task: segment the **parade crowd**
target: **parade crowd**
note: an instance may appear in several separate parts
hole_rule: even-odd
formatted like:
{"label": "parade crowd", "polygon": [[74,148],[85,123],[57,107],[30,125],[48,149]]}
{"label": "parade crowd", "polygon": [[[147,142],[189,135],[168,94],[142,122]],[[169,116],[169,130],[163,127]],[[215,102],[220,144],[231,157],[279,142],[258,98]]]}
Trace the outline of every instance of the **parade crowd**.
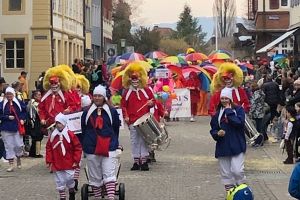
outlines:
{"label": "parade crowd", "polygon": [[[188,89],[190,93],[190,122],[196,123],[196,116],[211,116],[211,128],[210,133],[216,144],[215,156],[218,160],[222,182],[229,199],[241,195],[240,199],[253,199],[252,193],[248,186],[244,171],[244,163],[247,144],[246,135],[250,139],[256,135],[255,141],[250,145],[256,147],[263,146],[265,141],[270,140],[286,150],[287,157],[282,163],[292,164],[300,162],[300,77],[299,68],[284,56],[276,56],[272,58],[238,59],[233,60],[229,52],[219,50],[207,56],[189,48],[185,54],[169,57],[161,52],[150,53],[143,57],[135,53],[114,58],[108,61],[83,61],[75,58],[73,66],[61,65],[49,68],[36,82],[36,89],[29,92],[27,74],[24,70],[15,82],[10,85],[6,84],[5,79],[0,77],[0,89],[1,95],[0,110],[1,130],[0,156],[8,165],[7,172],[14,172],[16,163],[17,168],[22,169],[22,159],[27,156],[38,158],[45,158],[45,162],[53,174],[60,200],[67,199],[66,188],[69,192],[68,199],[73,200],[79,185],[78,181],[83,159],[86,159],[89,181],[95,199],[101,199],[104,193],[109,200],[115,199],[117,179],[118,158],[123,150],[119,142],[119,131],[121,123],[117,109],[121,109],[124,121],[128,126],[130,133],[132,160],[132,171],[149,171],[149,162],[156,162],[155,149],[151,148],[136,128],[136,122],[148,113],[152,113],[155,120],[160,123],[183,120],[180,115],[172,115],[172,102],[180,100],[176,89]],[[68,114],[82,112],[80,119],[81,130],[78,134],[68,126]],[[296,181],[290,181],[290,193],[299,199],[300,193]],[[46,155],[41,155],[42,141],[46,135]],[[245,127],[245,123],[251,123],[255,128],[255,134]],[[300,175],[295,170],[291,180],[299,179]],[[167,72],[160,77],[157,72]]]}

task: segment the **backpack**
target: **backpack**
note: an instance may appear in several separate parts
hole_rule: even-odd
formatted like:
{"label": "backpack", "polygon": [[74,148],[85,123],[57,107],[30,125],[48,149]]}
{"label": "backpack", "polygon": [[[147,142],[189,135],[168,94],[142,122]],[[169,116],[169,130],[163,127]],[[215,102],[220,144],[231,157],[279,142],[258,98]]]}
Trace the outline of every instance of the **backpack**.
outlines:
{"label": "backpack", "polygon": [[91,75],[92,81],[94,82],[98,81],[99,78],[98,73],[100,70],[96,71],[94,69]]}

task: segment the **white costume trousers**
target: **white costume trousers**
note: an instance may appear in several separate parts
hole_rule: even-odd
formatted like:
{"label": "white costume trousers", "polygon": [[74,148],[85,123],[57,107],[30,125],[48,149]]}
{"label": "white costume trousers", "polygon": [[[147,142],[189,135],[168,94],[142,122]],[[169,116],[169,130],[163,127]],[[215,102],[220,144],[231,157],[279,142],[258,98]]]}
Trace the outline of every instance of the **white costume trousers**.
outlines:
{"label": "white costume trousers", "polygon": [[130,132],[131,146],[132,154],[133,158],[138,158],[145,157],[149,155],[149,149],[145,142],[143,138],[136,130],[133,126],[134,125],[130,125],[129,128]]}
{"label": "white costume trousers", "polygon": [[218,160],[220,168],[221,178],[223,184],[226,185],[239,185],[246,182],[245,181],[246,177],[244,171],[244,153],[237,154],[239,155],[228,157],[219,157]]}
{"label": "white costume trousers", "polygon": [[5,148],[6,154],[6,159],[14,159],[17,155],[17,157],[22,156],[23,152],[23,147],[24,145],[23,140],[23,136],[20,135],[19,132],[10,132],[2,131],[1,133]]}
{"label": "white costume trousers", "polygon": [[68,188],[73,188],[75,187],[74,174],[75,171],[73,170],[65,170],[61,171],[58,171],[54,172],[56,185],[56,189],[60,191],[65,190],[66,186]]}
{"label": "white costume trousers", "polygon": [[92,154],[86,154],[88,171],[89,181],[89,185],[91,185],[97,187],[104,185],[109,182],[116,181],[116,172],[117,168],[118,160],[115,156],[115,151],[110,151],[109,153],[109,157],[100,156]]}

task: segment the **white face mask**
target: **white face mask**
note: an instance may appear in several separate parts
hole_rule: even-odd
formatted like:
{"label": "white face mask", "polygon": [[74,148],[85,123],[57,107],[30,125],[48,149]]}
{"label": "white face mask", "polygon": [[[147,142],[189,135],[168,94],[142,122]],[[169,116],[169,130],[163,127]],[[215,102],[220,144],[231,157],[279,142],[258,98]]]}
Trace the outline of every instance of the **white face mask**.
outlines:
{"label": "white face mask", "polygon": [[139,81],[140,83],[139,79],[132,79],[131,82],[132,86],[136,88],[139,86]]}
{"label": "white face mask", "polygon": [[50,87],[53,92],[58,92],[60,89],[60,83],[56,83],[58,84],[51,84],[51,86]]}

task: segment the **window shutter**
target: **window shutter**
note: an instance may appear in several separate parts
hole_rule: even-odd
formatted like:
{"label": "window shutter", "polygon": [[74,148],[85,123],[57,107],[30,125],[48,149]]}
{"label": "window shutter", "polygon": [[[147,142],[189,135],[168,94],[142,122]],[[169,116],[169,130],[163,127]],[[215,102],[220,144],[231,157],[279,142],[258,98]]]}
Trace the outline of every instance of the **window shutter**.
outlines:
{"label": "window shutter", "polygon": [[279,0],[271,0],[269,1],[270,7],[270,9],[279,9]]}

